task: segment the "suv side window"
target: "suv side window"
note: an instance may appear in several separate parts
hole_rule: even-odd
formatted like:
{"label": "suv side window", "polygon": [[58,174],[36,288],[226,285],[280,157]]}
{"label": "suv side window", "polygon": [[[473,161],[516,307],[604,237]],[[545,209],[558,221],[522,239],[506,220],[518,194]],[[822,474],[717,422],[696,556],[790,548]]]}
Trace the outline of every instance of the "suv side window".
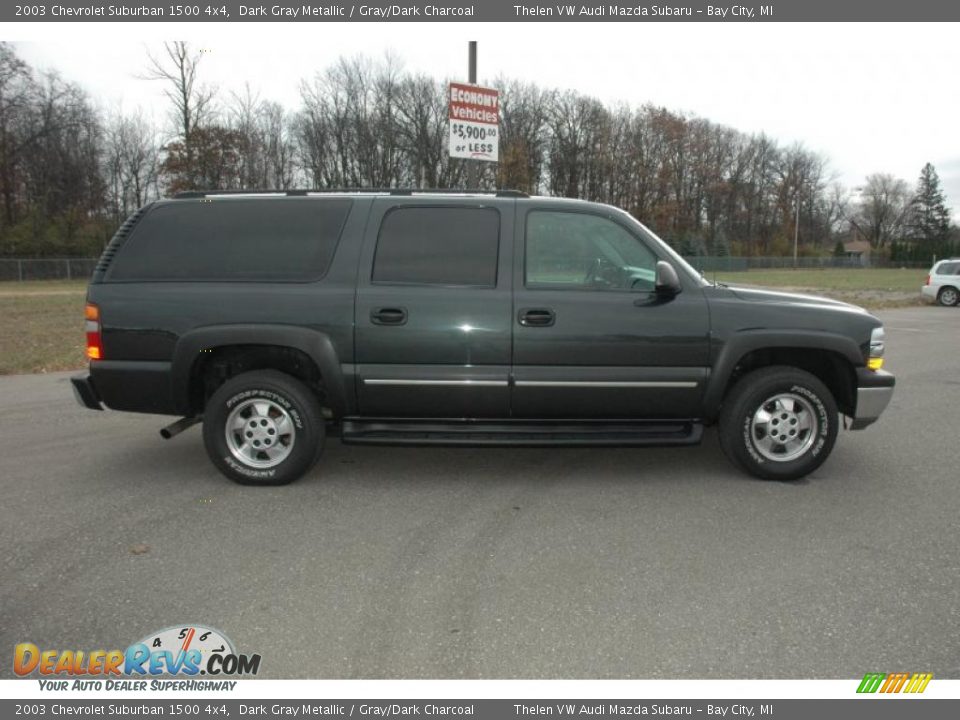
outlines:
{"label": "suv side window", "polygon": [[500,214],[494,208],[454,207],[398,207],[389,211],[381,222],[373,265],[372,282],[380,283],[422,284],[483,287],[495,287],[497,280],[497,263],[499,248]]}
{"label": "suv side window", "polygon": [[107,279],[123,281],[309,281],[325,275],[340,239],[341,232],[353,201],[345,198],[262,198],[258,199],[219,199],[211,201],[178,200],[154,208],[140,222],[113,262]]}
{"label": "suv side window", "polygon": [[525,284],[529,288],[588,290],[650,291],[654,289],[657,257],[635,236],[616,222],[601,216],[565,211],[538,211],[528,213],[526,224]]}
{"label": "suv side window", "polygon": [[943,262],[938,267],[934,273],[938,275],[953,275],[958,274],[958,270],[960,270],[960,263],[950,262]]}

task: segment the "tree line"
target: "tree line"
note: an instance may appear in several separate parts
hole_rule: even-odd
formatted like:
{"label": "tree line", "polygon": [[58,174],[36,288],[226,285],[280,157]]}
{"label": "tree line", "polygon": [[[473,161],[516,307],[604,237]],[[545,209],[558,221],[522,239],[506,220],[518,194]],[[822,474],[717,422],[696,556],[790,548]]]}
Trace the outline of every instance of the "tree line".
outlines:
{"label": "tree line", "polygon": [[[0,255],[95,255],[126,216],[150,200],[188,189],[230,189],[368,187],[463,188],[467,181],[467,163],[447,156],[447,80],[405,71],[398,59],[342,58],[301,83],[300,105],[290,109],[261,96],[254,88],[225,92],[202,81],[202,53],[183,42],[173,42],[144,58],[137,82],[158,82],[166,95],[167,122],[156,122],[141,112],[102,112],[82,88],[55,74],[31,69],[8,43],[0,45]],[[957,236],[935,169],[927,163],[915,188],[888,173],[871,174],[859,188],[847,188],[836,182],[826,158],[798,144],[783,145],[763,133],[748,134],[693,115],[651,105],[605,104],[581,92],[554,90],[500,76],[489,83],[500,90],[500,163],[483,163],[479,185],[593,200],[622,206],[687,255],[788,255],[796,237],[801,255],[830,255],[845,240],[860,239],[885,256],[923,259],[955,250]]]}

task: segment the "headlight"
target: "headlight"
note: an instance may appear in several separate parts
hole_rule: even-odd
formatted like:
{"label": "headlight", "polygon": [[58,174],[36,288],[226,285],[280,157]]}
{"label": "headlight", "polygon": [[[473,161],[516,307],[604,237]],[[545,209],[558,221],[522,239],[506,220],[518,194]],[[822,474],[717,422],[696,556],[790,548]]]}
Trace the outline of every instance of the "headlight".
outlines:
{"label": "headlight", "polygon": [[885,332],[883,327],[874,328],[871,334],[869,354],[867,365],[870,370],[878,370],[882,368],[884,363],[885,341]]}

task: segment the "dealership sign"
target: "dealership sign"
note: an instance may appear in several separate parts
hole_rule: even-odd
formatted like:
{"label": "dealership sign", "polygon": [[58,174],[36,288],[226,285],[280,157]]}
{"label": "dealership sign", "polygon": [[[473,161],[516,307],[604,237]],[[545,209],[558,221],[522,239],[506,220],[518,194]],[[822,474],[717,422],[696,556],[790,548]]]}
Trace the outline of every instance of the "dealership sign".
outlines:
{"label": "dealership sign", "polygon": [[450,132],[449,153],[451,157],[498,162],[499,96],[498,90],[460,83],[449,83],[449,128]]}

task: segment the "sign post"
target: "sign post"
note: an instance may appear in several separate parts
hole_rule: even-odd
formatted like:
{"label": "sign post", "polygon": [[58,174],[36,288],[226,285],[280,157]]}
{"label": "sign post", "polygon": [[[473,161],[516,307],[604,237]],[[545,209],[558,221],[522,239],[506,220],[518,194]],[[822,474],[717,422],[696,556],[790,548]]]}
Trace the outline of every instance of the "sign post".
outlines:
{"label": "sign post", "polygon": [[499,94],[498,90],[476,86],[476,43],[471,40],[470,47],[469,68],[470,84],[452,82],[449,86],[449,103],[448,107],[449,127],[449,156],[455,158],[461,158],[473,161],[468,164],[468,186],[472,189],[478,186],[476,161],[498,162],[499,156]]}

